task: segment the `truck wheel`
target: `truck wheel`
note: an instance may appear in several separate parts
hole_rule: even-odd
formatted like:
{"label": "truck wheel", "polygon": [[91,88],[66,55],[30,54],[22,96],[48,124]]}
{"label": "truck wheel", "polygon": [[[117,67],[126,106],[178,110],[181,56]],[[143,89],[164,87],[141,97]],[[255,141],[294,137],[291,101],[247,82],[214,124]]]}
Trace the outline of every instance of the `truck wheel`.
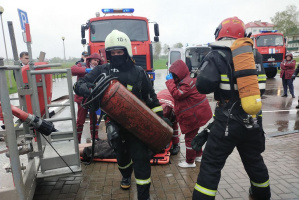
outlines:
{"label": "truck wheel", "polygon": [[274,78],[276,76],[277,72],[277,68],[266,68],[265,70],[267,78]]}

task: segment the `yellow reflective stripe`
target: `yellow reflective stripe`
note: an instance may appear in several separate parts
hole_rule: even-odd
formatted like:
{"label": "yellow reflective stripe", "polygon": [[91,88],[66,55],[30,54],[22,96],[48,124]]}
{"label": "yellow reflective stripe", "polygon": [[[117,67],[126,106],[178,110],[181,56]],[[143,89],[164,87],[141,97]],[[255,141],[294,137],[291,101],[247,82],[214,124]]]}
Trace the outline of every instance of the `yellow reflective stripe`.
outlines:
{"label": "yellow reflective stripe", "polygon": [[265,181],[267,182],[261,183],[256,183],[252,181],[251,180],[252,185],[254,185],[256,187],[264,188],[269,186],[269,180]]}
{"label": "yellow reflective stripe", "polygon": [[225,74],[221,74],[221,81],[223,81],[228,82],[229,80],[228,76]]}
{"label": "yellow reflective stripe", "polygon": [[151,183],[151,178],[147,178],[149,179],[136,179],[136,184],[141,185],[145,185]]}
{"label": "yellow reflective stripe", "polygon": [[211,190],[203,187],[197,184],[196,183],[195,188],[197,191],[209,196],[216,196],[216,194],[217,190]]}
{"label": "yellow reflective stripe", "polygon": [[130,91],[132,91],[133,86],[131,85],[127,85],[127,89]]}
{"label": "yellow reflective stripe", "polygon": [[261,81],[266,81],[266,75],[265,74],[261,74],[259,75],[258,76],[258,80]]}
{"label": "yellow reflective stripe", "polygon": [[163,110],[162,106],[157,106],[159,107],[152,108],[152,111],[156,112],[155,113],[160,111],[164,111]]}
{"label": "yellow reflective stripe", "polygon": [[133,164],[132,159],[131,162],[127,165],[123,167],[119,166],[117,167],[120,169],[125,169],[129,167],[129,166]]}

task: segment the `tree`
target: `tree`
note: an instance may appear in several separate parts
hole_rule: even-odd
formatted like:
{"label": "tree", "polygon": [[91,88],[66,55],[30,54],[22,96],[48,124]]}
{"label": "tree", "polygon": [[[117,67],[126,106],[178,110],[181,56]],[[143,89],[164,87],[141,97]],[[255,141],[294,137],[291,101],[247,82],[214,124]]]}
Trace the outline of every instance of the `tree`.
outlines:
{"label": "tree", "polygon": [[286,35],[294,33],[298,33],[299,29],[298,27],[299,25],[298,17],[299,15],[299,11],[297,11],[297,7],[294,5],[290,5],[285,8],[287,9],[281,12],[276,12],[274,16],[275,17],[271,17],[271,20],[274,25],[274,28]]}
{"label": "tree", "polygon": [[162,43],[158,42],[154,44],[154,58],[157,59],[158,59],[161,52],[161,44]]}
{"label": "tree", "polygon": [[166,56],[167,55],[170,47],[168,46],[170,45],[164,44],[163,47],[163,52]]}
{"label": "tree", "polygon": [[174,48],[179,48],[183,47],[183,44],[180,42],[173,45]]}

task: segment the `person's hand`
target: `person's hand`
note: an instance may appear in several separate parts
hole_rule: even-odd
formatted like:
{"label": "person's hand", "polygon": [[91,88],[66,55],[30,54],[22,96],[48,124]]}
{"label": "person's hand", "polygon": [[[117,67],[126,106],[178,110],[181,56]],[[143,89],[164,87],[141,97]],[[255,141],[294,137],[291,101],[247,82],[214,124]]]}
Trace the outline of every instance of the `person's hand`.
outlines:
{"label": "person's hand", "polygon": [[292,76],[293,81],[294,79],[295,81],[296,76],[294,73]]}
{"label": "person's hand", "polygon": [[166,80],[174,79],[173,78],[172,73],[170,73],[166,76]]}
{"label": "person's hand", "polygon": [[85,71],[87,73],[88,73],[93,69],[89,68],[86,68]]}

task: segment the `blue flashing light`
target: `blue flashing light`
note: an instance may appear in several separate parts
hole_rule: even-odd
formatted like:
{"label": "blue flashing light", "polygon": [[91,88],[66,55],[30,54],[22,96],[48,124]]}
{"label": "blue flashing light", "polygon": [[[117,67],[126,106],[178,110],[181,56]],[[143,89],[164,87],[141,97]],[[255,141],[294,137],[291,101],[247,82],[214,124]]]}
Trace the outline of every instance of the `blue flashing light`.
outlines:
{"label": "blue flashing light", "polygon": [[132,8],[125,8],[127,9],[122,9],[123,13],[133,13],[134,11],[134,9]]}
{"label": "blue flashing light", "polygon": [[134,11],[134,9],[133,8],[129,8],[115,9],[109,8],[111,9],[102,9],[102,11],[104,14],[113,13],[133,13]]}
{"label": "blue flashing light", "polygon": [[102,9],[102,12],[105,13],[113,13],[114,11],[114,9]]}

